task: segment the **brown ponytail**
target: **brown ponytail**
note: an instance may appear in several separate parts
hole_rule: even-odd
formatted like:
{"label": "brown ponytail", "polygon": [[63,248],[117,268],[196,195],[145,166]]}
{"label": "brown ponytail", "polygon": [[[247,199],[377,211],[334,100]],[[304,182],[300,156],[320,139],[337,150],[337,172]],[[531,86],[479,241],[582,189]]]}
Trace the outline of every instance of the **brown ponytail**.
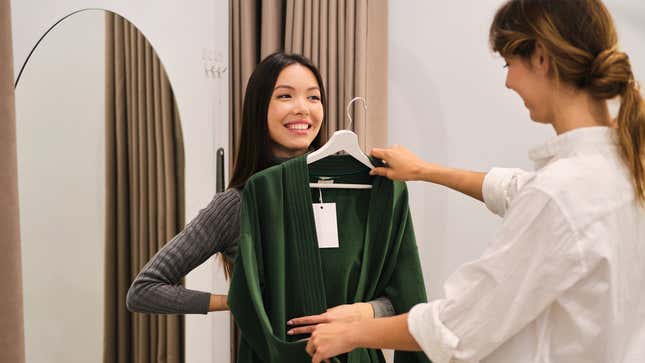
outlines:
{"label": "brown ponytail", "polygon": [[643,99],[638,84],[634,79],[629,58],[624,52],[618,51],[613,47],[600,53],[593,62],[590,75],[589,90],[593,96],[599,99],[610,99],[620,96],[621,100],[620,109],[616,121],[618,128],[619,143],[622,156],[631,173],[637,197],[641,203],[645,203],[645,112]]}
{"label": "brown ponytail", "polygon": [[628,55],[617,49],[617,35],[613,21],[607,9],[600,0],[544,0],[540,1],[524,0],[509,0],[499,8],[492,23],[489,36],[491,48],[505,57],[519,56],[525,59],[530,58],[538,42],[544,46],[549,55],[554,77],[558,82],[563,82],[588,91],[595,98],[601,100],[612,99],[621,96],[621,105],[617,120],[620,149],[622,157],[629,169],[632,177],[637,199],[641,204],[645,205],[645,103],[633,75]]}
{"label": "brown ponytail", "polygon": [[632,175],[637,196],[641,204],[645,204],[645,103],[641,94],[639,87],[635,81],[631,80],[621,96],[621,104],[617,119],[619,140],[621,152],[624,160],[629,168]]}

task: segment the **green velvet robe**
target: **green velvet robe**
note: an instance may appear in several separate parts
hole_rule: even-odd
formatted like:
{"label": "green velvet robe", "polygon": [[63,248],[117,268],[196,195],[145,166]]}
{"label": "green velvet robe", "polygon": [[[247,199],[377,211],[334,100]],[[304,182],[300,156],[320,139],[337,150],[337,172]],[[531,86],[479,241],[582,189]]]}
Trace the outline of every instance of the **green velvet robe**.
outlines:
{"label": "green velvet robe", "polygon": [[[331,156],[307,166],[305,155],[267,169],[251,177],[244,188],[241,216],[241,231],[235,265],[227,302],[242,333],[237,362],[311,362],[304,349],[306,343],[300,340],[308,336],[288,336],[286,322],[292,318],[323,313],[328,308],[343,304],[368,301],[380,296],[388,296],[397,314],[404,313],[416,304],[427,300],[408,203],[408,196],[405,183],[393,182],[385,178],[369,176],[367,168],[349,156]],[[310,189],[309,183],[317,181],[321,177],[330,177],[337,183],[369,183],[374,187],[370,190],[334,189],[321,189],[324,203],[336,203],[340,248],[322,249],[318,247],[312,204],[319,202],[319,189]],[[385,362],[380,350],[358,349],[333,359],[337,362]],[[395,352],[396,363],[428,361],[422,353]]]}

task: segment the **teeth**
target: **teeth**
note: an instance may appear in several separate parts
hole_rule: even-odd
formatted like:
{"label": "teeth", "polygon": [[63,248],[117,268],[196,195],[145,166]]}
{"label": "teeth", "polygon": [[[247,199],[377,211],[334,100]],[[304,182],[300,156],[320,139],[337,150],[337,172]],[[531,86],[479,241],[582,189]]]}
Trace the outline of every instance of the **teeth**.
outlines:
{"label": "teeth", "polygon": [[309,125],[305,124],[291,124],[287,126],[288,129],[293,130],[305,130],[309,128]]}

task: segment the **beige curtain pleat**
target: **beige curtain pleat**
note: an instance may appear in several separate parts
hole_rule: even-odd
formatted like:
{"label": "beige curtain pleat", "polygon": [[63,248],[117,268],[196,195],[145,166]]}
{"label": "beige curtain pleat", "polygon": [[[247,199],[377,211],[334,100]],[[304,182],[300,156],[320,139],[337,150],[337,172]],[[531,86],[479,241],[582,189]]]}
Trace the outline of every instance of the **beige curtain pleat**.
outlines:
{"label": "beige curtain pleat", "polygon": [[387,145],[388,141],[388,52],[387,42],[388,36],[388,5],[386,0],[367,0],[367,28],[366,41],[367,45],[366,54],[367,61],[365,65],[366,93],[369,104],[364,133],[366,139],[365,144],[366,150]]}
{"label": "beige curtain pleat", "polygon": [[[292,53],[303,54],[303,44],[304,22],[304,0],[294,0],[292,27],[291,32],[292,43],[289,52]],[[285,49],[289,49],[286,46]]]}
{"label": "beige curtain pleat", "polygon": [[241,13],[241,7],[240,0],[230,0],[229,5],[229,71],[229,160],[229,164],[233,166],[238,136],[241,129],[242,90],[241,71],[242,66],[241,55]]}
{"label": "beige curtain pleat", "polygon": [[179,115],[169,81],[156,53],[139,30],[118,15],[108,14],[106,18],[106,217],[106,260],[104,362],[184,362],[183,342],[184,336],[183,317],[178,315],[154,315],[131,313],[125,308],[125,298],[130,284],[147,261],[169,240],[182,229],[184,220],[184,151]]}
{"label": "beige curtain pleat", "polygon": [[338,19],[338,32],[340,35],[338,38],[338,48],[337,46],[338,56],[337,61],[338,65],[337,76],[339,80],[338,95],[339,104],[336,109],[341,121],[333,131],[348,127],[345,125],[346,115],[345,109],[351,95],[346,88],[345,81],[346,75],[345,77],[347,66],[348,50],[346,45],[348,41],[347,31],[346,10],[346,6],[337,6],[336,13]]}
{"label": "beige curtain pleat", "polygon": [[310,57],[311,61],[315,64],[319,64],[320,62],[319,50],[320,46],[320,39],[319,35],[320,31],[321,3],[321,0],[312,0],[312,13],[311,15],[312,31],[310,35],[311,41],[311,52]]}
{"label": "beige curtain pleat", "polygon": [[286,0],[285,16],[284,21],[284,30],[285,28],[284,37],[284,43],[282,47],[286,52],[290,52],[293,47],[292,46],[294,42],[293,38],[294,36],[294,22],[295,2],[296,0]]}
{"label": "beige curtain pleat", "polygon": [[25,358],[22,280],[19,214],[18,180],[15,108],[13,57],[12,47],[13,41],[12,36],[10,0],[0,0],[0,65],[0,220],[0,277],[0,288],[2,292],[0,299],[0,362],[9,362],[24,363]]}
{"label": "beige curtain pleat", "polygon": [[304,28],[302,41],[303,43],[303,49],[302,54],[306,54],[311,60],[312,46],[312,41],[313,21],[312,17],[313,9],[313,1],[305,1],[304,6],[304,11],[303,22]]}
{"label": "beige curtain pleat", "polygon": [[[318,49],[319,63],[316,64],[322,77],[327,94],[329,94],[329,89],[328,74],[329,76],[328,64],[329,60],[328,55],[329,46],[328,41],[328,28],[329,8],[327,2],[329,0],[320,0],[319,10],[320,8],[319,33],[319,47]],[[327,96],[327,114],[324,116],[327,123],[327,133],[330,134],[329,130],[336,130],[335,126],[331,120],[331,115],[333,108],[329,96]],[[322,127],[320,131],[325,131]]]}
{"label": "beige curtain pleat", "polygon": [[263,0],[261,8],[261,23],[260,46],[261,50],[260,55],[260,59],[264,58],[269,55],[281,49],[283,35],[282,16],[284,9],[284,0]]}
{"label": "beige curtain pleat", "polygon": [[[230,11],[231,15],[230,24],[230,62],[231,66],[230,81],[230,98],[229,117],[232,123],[229,134],[229,143],[231,147],[229,158],[232,165],[241,127],[242,101],[248,79],[259,59],[260,49],[257,41],[263,37],[258,33],[261,28],[257,21],[257,9],[263,9],[256,0],[230,0]],[[265,38],[274,46],[279,43],[275,40],[280,36],[267,34]],[[268,22],[263,22],[268,30],[276,32],[276,26]],[[262,51],[268,54],[272,52],[271,47],[267,46]]]}
{"label": "beige curtain pleat", "polygon": [[[353,61],[355,74],[354,83],[354,95],[366,98],[369,107],[369,100],[367,100],[366,79],[366,66],[367,62],[366,49],[367,25],[367,0],[355,0],[355,56]],[[363,105],[359,102],[353,106],[353,129],[358,135],[361,146],[365,148],[366,143],[365,126],[367,121]]]}
{"label": "beige curtain pleat", "polygon": [[[343,76],[343,81],[345,97],[343,101],[344,109],[342,115],[343,122],[340,126],[343,128],[348,128],[354,130],[355,126],[354,121],[350,126],[345,111],[349,102],[353,97],[364,96],[362,95],[356,94],[354,87],[355,61],[355,39],[354,35],[356,32],[355,25],[355,12],[354,1],[352,0],[345,3],[345,32],[344,36],[345,40],[345,56],[344,58],[345,68]],[[349,113],[355,115],[352,108]],[[354,115],[352,119],[357,119]]]}
{"label": "beige curtain pleat", "polygon": [[343,21],[336,16],[338,4],[338,0],[328,0],[328,28],[327,47],[328,51],[327,56],[327,76],[325,80],[328,99],[328,104],[326,116],[329,136],[335,131],[342,128],[340,124],[343,118],[339,116],[339,110],[342,106],[343,102],[338,97],[338,87],[340,79],[338,72],[338,38],[342,35],[338,33],[338,22]]}

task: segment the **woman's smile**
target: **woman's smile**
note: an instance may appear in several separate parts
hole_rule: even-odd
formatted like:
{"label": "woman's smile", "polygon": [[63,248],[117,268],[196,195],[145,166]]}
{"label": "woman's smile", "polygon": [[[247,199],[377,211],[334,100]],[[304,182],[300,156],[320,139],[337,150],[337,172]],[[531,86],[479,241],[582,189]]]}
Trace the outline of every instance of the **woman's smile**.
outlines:
{"label": "woman's smile", "polygon": [[298,136],[308,135],[311,129],[311,123],[305,120],[299,120],[295,121],[289,122],[284,125],[287,130],[292,134]]}

